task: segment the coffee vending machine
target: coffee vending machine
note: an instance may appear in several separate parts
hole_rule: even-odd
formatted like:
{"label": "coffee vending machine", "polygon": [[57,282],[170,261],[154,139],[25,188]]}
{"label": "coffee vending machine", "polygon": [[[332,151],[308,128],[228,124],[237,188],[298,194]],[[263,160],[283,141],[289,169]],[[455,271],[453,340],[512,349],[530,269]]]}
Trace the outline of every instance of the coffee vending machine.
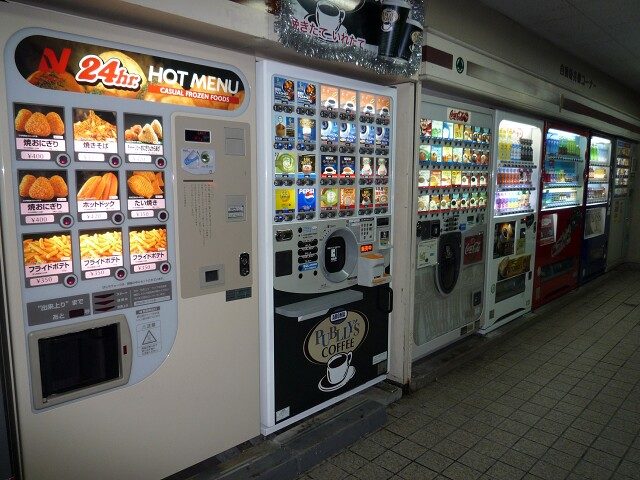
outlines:
{"label": "coffee vending machine", "polygon": [[392,244],[395,90],[270,61],[258,61],[259,145],[263,153],[259,158],[259,205],[261,368],[261,414],[263,435],[278,430],[378,382],[386,378],[388,357],[388,322],[393,303],[390,267]]}
{"label": "coffee vending machine", "polygon": [[252,86],[255,76],[255,58],[191,42],[39,9],[4,3],[0,5],[0,26],[4,63],[0,78],[0,151],[2,167],[2,257],[12,369],[15,409],[10,416],[16,425],[22,478],[158,479],[173,474],[259,434],[258,317],[253,271],[255,236],[252,187],[255,152]]}

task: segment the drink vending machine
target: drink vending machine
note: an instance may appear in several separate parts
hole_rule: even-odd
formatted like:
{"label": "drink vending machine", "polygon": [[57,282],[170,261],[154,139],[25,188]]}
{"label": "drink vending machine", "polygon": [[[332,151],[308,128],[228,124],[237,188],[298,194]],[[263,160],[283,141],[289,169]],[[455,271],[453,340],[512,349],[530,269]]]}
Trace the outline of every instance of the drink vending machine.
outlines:
{"label": "drink vending machine", "polygon": [[535,259],[533,309],[558,298],[577,287],[583,227],[583,194],[588,132],[578,128],[546,122],[545,127],[545,142],[540,183],[540,206]]}
{"label": "drink vending machine", "polygon": [[486,222],[493,129],[493,111],[457,102],[429,97],[421,102],[420,143],[416,168],[417,176],[417,235],[414,308],[413,355],[415,360],[480,329],[484,300]]}
{"label": "drink vending machine", "polygon": [[533,267],[535,259],[536,230],[540,164],[544,122],[504,112],[496,111],[497,151],[492,177],[491,221],[488,232],[486,281],[487,287],[487,298],[482,333],[487,333],[530,311],[533,291]]}
{"label": "drink vending machine", "polygon": [[634,162],[635,153],[638,144],[622,139],[617,139],[615,143],[615,151],[612,162],[611,171],[612,181],[610,186],[612,190],[611,211],[607,260],[607,271],[623,262],[626,255],[629,239],[630,186],[633,182]]}
{"label": "drink vending machine", "polygon": [[611,164],[613,144],[612,139],[602,134],[593,134],[589,140],[589,154],[587,166],[585,170],[586,177],[584,225],[580,264],[580,283],[585,283],[605,272],[607,257],[608,235],[609,235]]}
{"label": "drink vending machine", "polygon": [[260,265],[261,384],[262,432],[267,435],[386,378],[388,355],[388,321],[392,306],[391,276],[390,267],[392,244],[395,90],[268,61],[258,63],[260,142],[263,153],[259,159],[259,195],[262,200],[259,223]]}
{"label": "drink vending machine", "polygon": [[[257,303],[252,296],[253,233],[251,211],[252,131],[253,112],[250,98],[253,58],[148,33],[141,45],[136,31],[78,18],[73,32],[66,29],[70,17],[32,8],[2,4],[0,12],[4,65],[1,81],[2,236],[19,443],[24,478],[160,478],[187,467],[258,434]],[[172,45],[172,53],[156,51],[151,45]],[[91,32],[110,32],[107,38],[92,38]]]}

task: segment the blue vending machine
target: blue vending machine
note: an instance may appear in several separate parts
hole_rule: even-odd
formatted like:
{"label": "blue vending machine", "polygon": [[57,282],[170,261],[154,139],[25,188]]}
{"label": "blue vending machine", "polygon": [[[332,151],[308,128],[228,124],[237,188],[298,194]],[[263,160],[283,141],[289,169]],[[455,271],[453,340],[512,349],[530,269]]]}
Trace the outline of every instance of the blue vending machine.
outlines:
{"label": "blue vending machine", "polygon": [[590,137],[589,148],[588,166],[585,170],[585,183],[586,187],[584,197],[584,240],[582,244],[580,271],[580,283],[583,284],[605,272],[607,260],[607,251],[611,197],[610,193],[612,149],[613,139],[600,134],[593,133]]}

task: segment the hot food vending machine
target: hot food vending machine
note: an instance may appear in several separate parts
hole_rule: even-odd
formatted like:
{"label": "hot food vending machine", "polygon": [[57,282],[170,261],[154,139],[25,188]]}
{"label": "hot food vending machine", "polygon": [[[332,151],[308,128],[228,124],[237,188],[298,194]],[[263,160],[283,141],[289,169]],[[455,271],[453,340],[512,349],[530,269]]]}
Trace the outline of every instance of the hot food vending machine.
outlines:
{"label": "hot food vending machine", "polygon": [[258,65],[261,128],[259,144],[264,153],[259,160],[259,195],[262,200],[259,243],[262,248],[260,286],[262,431],[266,435],[386,378],[388,355],[388,321],[392,306],[390,263],[391,254],[394,116],[395,90],[263,60]]}
{"label": "hot food vending machine", "polygon": [[623,262],[626,255],[629,239],[629,214],[631,193],[630,188],[633,183],[634,159],[637,144],[623,139],[617,139],[615,145],[615,152],[612,163],[612,180],[611,187],[613,191],[611,203],[611,215],[609,227],[609,235],[607,261],[607,271]]}
{"label": "hot food vending machine", "polygon": [[488,265],[486,271],[487,298],[482,333],[487,333],[530,311],[533,291],[533,269],[535,253],[539,176],[544,122],[504,112],[498,111],[496,115],[497,145],[496,161],[493,168],[492,183],[491,223],[489,227],[487,247]]}
{"label": "hot food vending machine", "polygon": [[[148,33],[142,42],[138,31],[4,3],[0,7],[4,65],[1,81],[2,236],[18,433],[23,478],[162,478],[258,434],[257,303],[252,296],[253,231],[251,216],[251,127],[250,80],[254,78],[253,58]],[[153,45],[171,45],[172,53],[155,51]],[[108,38],[92,38],[91,32],[109,32]],[[202,52],[208,59],[191,57]],[[82,25],[69,32],[65,26]]]}
{"label": "hot food vending machine", "polygon": [[607,252],[609,229],[610,203],[611,162],[613,145],[612,139],[601,134],[593,134],[589,140],[589,156],[587,166],[585,170],[586,176],[585,208],[583,234],[580,264],[580,283],[586,283],[604,272],[606,267]]}
{"label": "hot food vending machine", "polygon": [[578,273],[583,231],[583,193],[588,133],[578,128],[546,122],[545,128],[545,143],[540,184],[540,206],[535,259],[533,307],[534,309],[576,288],[578,284]]}
{"label": "hot food vending machine", "polygon": [[480,329],[484,301],[485,251],[487,212],[494,112],[490,110],[424,95],[420,112],[420,143],[417,162],[417,238],[415,282],[413,349],[413,359],[424,356]]}

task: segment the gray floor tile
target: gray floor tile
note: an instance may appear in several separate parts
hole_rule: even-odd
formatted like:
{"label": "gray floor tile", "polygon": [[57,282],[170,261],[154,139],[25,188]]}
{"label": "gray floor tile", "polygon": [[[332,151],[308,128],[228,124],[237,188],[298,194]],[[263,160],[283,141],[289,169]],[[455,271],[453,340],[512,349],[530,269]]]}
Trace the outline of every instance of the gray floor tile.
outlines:
{"label": "gray floor tile", "polygon": [[476,480],[481,476],[481,472],[473,469],[466,465],[456,462],[447,467],[448,468],[443,471],[443,475],[452,480]]}
{"label": "gray floor tile", "polygon": [[494,442],[487,439],[483,439],[471,449],[474,451],[491,458],[496,459],[500,458],[508,449],[508,447],[499,443]]}
{"label": "gray floor tile", "polygon": [[488,469],[487,474],[492,478],[499,480],[518,480],[522,478],[525,474],[525,472],[519,469],[502,462],[498,461],[493,466]]}
{"label": "gray floor tile", "polygon": [[453,460],[439,453],[432,450],[429,450],[422,455],[416,459],[416,462],[432,470],[437,472],[441,472],[453,462]]}
{"label": "gray floor tile", "polygon": [[537,428],[531,428],[523,437],[543,445],[549,447],[557,440],[558,436],[551,433],[549,433]]}
{"label": "gray floor tile", "polygon": [[472,433],[468,432],[464,430],[457,430],[448,436],[448,439],[456,443],[464,446],[470,448],[474,445],[481,440],[481,437]]}
{"label": "gray floor tile", "polygon": [[588,449],[583,458],[587,461],[605,468],[614,471],[620,462],[620,458],[605,452],[592,448]]}
{"label": "gray floor tile", "polygon": [[331,463],[349,473],[353,473],[360,468],[365,465],[369,461],[347,449],[331,458],[330,461]]}
{"label": "gray floor tile", "polygon": [[374,433],[368,437],[368,439],[386,448],[389,448],[403,440],[403,437],[383,428]]}
{"label": "gray floor tile", "polygon": [[498,443],[507,447],[511,447],[513,445],[518,441],[520,437],[516,435],[497,428],[485,436],[487,440]]}
{"label": "gray floor tile", "polygon": [[580,458],[588,450],[588,446],[578,442],[568,439],[564,437],[561,437],[554,443],[553,448],[573,456]]}
{"label": "gray floor tile", "polygon": [[625,460],[621,462],[616,471],[616,473],[620,474],[632,479],[636,479],[640,478],[640,465]]}
{"label": "gray floor tile", "polygon": [[530,469],[530,473],[539,477],[546,480],[563,480],[569,475],[569,471],[552,464],[540,460]]}
{"label": "gray floor tile", "polygon": [[519,451],[510,449],[500,458],[500,461],[507,464],[522,470],[527,471],[537,462],[536,458]]}
{"label": "gray floor tile", "polygon": [[332,479],[341,480],[348,476],[348,472],[345,471],[329,462],[325,461],[314,467],[307,472],[307,475],[315,480],[325,480]]}
{"label": "gray floor tile", "polygon": [[[530,426],[519,422],[510,418],[507,418],[497,426],[501,429],[518,436],[523,436],[530,428]],[[517,413],[518,412],[514,412],[511,417]]]}
{"label": "gray floor tile", "polygon": [[417,463],[413,462],[399,472],[398,476],[403,479],[408,480],[431,480],[437,477],[437,473]]}
{"label": "gray floor tile", "polygon": [[367,439],[362,439],[352,445],[350,448],[351,451],[370,461],[377,457],[385,451],[385,448]]}
{"label": "gray floor tile", "polygon": [[603,480],[608,480],[611,476],[613,472],[604,468],[586,461],[587,460],[580,460],[576,466],[572,471],[582,479]]}
{"label": "gray floor tile", "polygon": [[357,478],[363,480],[388,480],[393,474],[389,471],[379,466],[371,463],[365,465],[361,468],[356,471],[353,475]]}
{"label": "gray floor tile", "polygon": [[446,439],[440,442],[431,449],[442,454],[451,459],[456,460],[462,455],[467,452],[469,448],[453,441]]}
{"label": "gray floor tile", "polygon": [[407,439],[406,439],[392,447],[392,451],[393,451],[411,460],[414,460],[427,451],[427,448],[420,445]]}
{"label": "gray floor tile", "polygon": [[382,454],[374,460],[375,464],[384,468],[390,471],[395,474],[399,472],[408,465],[411,461],[403,456],[389,450],[388,450]]}
{"label": "gray floor tile", "polygon": [[459,462],[472,468],[480,472],[484,472],[494,464],[496,460],[490,456],[481,454],[474,450],[469,450],[458,459],[458,463]]}
{"label": "gray floor tile", "polygon": [[574,456],[554,448],[550,448],[543,456],[541,459],[545,462],[567,470],[570,470],[576,465],[580,458],[579,456]]}
{"label": "gray floor tile", "polygon": [[619,443],[602,437],[598,437],[593,443],[590,447],[597,449],[615,456],[620,457],[624,456],[627,451],[628,447]]}
{"label": "gray floor tile", "polygon": [[548,448],[546,446],[528,439],[526,438],[521,438],[513,445],[513,449],[534,457],[538,459],[542,457]]}
{"label": "gray floor tile", "polygon": [[588,446],[595,440],[596,436],[590,433],[571,427],[562,434],[562,437],[567,438],[576,442],[581,443]]}

